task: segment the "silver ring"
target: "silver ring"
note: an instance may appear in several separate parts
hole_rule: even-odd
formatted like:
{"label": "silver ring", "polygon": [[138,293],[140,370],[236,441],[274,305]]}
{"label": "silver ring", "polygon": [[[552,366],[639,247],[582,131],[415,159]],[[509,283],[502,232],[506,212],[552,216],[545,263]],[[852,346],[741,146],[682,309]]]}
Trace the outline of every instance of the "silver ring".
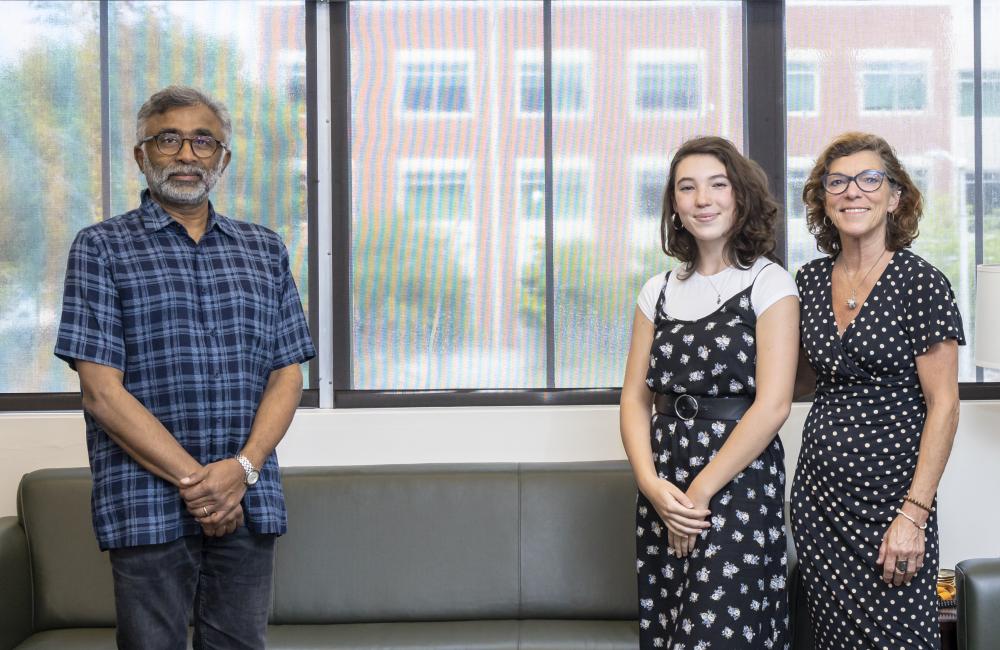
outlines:
{"label": "silver ring", "polygon": [[207,508],[208,507],[203,506],[203,508],[204,516],[206,517],[210,516],[210,514]]}
{"label": "silver ring", "polygon": [[897,560],[895,568],[898,573],[906,573],[908,568],[908,560]]}

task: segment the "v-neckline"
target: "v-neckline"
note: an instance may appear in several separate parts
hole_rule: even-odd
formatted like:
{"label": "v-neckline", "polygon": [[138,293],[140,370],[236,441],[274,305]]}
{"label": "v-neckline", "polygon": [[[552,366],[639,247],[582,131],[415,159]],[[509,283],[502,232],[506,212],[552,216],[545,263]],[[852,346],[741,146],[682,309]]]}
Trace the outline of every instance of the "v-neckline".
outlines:
{"label": "v-neckline", "polygon": [[896,258],[900,251],[894,251],[892,256],[886,266],[879,275],[875,283],[863,302],[858,306],[853,318],[846,325],[842,332],[837,321],[836,312],[834,308],[832,292],[832,284],[834,268],[836,258],[831,258],[830,269],[827,285],[827,308],[832,319],[834,332],[836,333],[838,342],[843,342],[854,324],[866,309],[872,297],[880,287],[882,281],[894,266]]}

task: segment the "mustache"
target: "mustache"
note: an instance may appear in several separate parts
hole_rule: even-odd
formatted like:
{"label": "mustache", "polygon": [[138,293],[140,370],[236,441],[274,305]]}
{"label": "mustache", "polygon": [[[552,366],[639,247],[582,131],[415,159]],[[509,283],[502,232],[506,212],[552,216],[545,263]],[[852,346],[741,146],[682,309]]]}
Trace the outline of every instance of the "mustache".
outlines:
{"label": "mustache", "polygon": [[192,165],[177,164],[165,168],[163,171],[163,175],[167,178],[174,175],[186,175],[197,176],[201,179],[204,180],[206,174],[205,170]]}

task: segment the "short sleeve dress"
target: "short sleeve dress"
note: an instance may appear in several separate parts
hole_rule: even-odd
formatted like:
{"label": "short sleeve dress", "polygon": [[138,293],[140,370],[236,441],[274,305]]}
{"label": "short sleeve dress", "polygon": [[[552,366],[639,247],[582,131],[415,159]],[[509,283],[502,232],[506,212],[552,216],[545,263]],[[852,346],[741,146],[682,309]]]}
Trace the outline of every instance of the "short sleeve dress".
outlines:
{"label": "short sleeve dress", "polygon": [[964,345],[963,326],[951,286],[943,274],[914,253],[904,250],[897,251],[841,338],[832,309],[831,286],[833,258],[818,259],[805,265],[796,276],[801,302],[801,344],[817,378],[815,398],[805,424],[801,450],[793,481],[791,523],[811,622],[818,650],[873,648],[940,648],[935,583],[939,553],[936,515],[931,513],[926,531],[925,564],[908,586],[891,587],[884,584],[876,562],[882,538],[909,488],[916,465],[926,409],[915,360],[935,343],[952,338]]}

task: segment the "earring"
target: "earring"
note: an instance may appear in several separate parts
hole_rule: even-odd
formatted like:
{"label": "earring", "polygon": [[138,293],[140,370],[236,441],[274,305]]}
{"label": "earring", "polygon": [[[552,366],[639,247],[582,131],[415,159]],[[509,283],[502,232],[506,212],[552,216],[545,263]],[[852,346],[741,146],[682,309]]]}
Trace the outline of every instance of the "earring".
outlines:
{"label": "earring", "polygon": [[832,222],[827,214],[824,214],[823,221],[823,225],[828,227],[832,225]]}
{"label": "earring", "polygon": [[671,221],[673,228],[677,231],[683,230],[683,224],[680,220],[679,215],[675,212],[671,216]]}
{"label": "earring", "polygon": [[887,211],[887,220],[891,221],[894,217],[892,211]]}

